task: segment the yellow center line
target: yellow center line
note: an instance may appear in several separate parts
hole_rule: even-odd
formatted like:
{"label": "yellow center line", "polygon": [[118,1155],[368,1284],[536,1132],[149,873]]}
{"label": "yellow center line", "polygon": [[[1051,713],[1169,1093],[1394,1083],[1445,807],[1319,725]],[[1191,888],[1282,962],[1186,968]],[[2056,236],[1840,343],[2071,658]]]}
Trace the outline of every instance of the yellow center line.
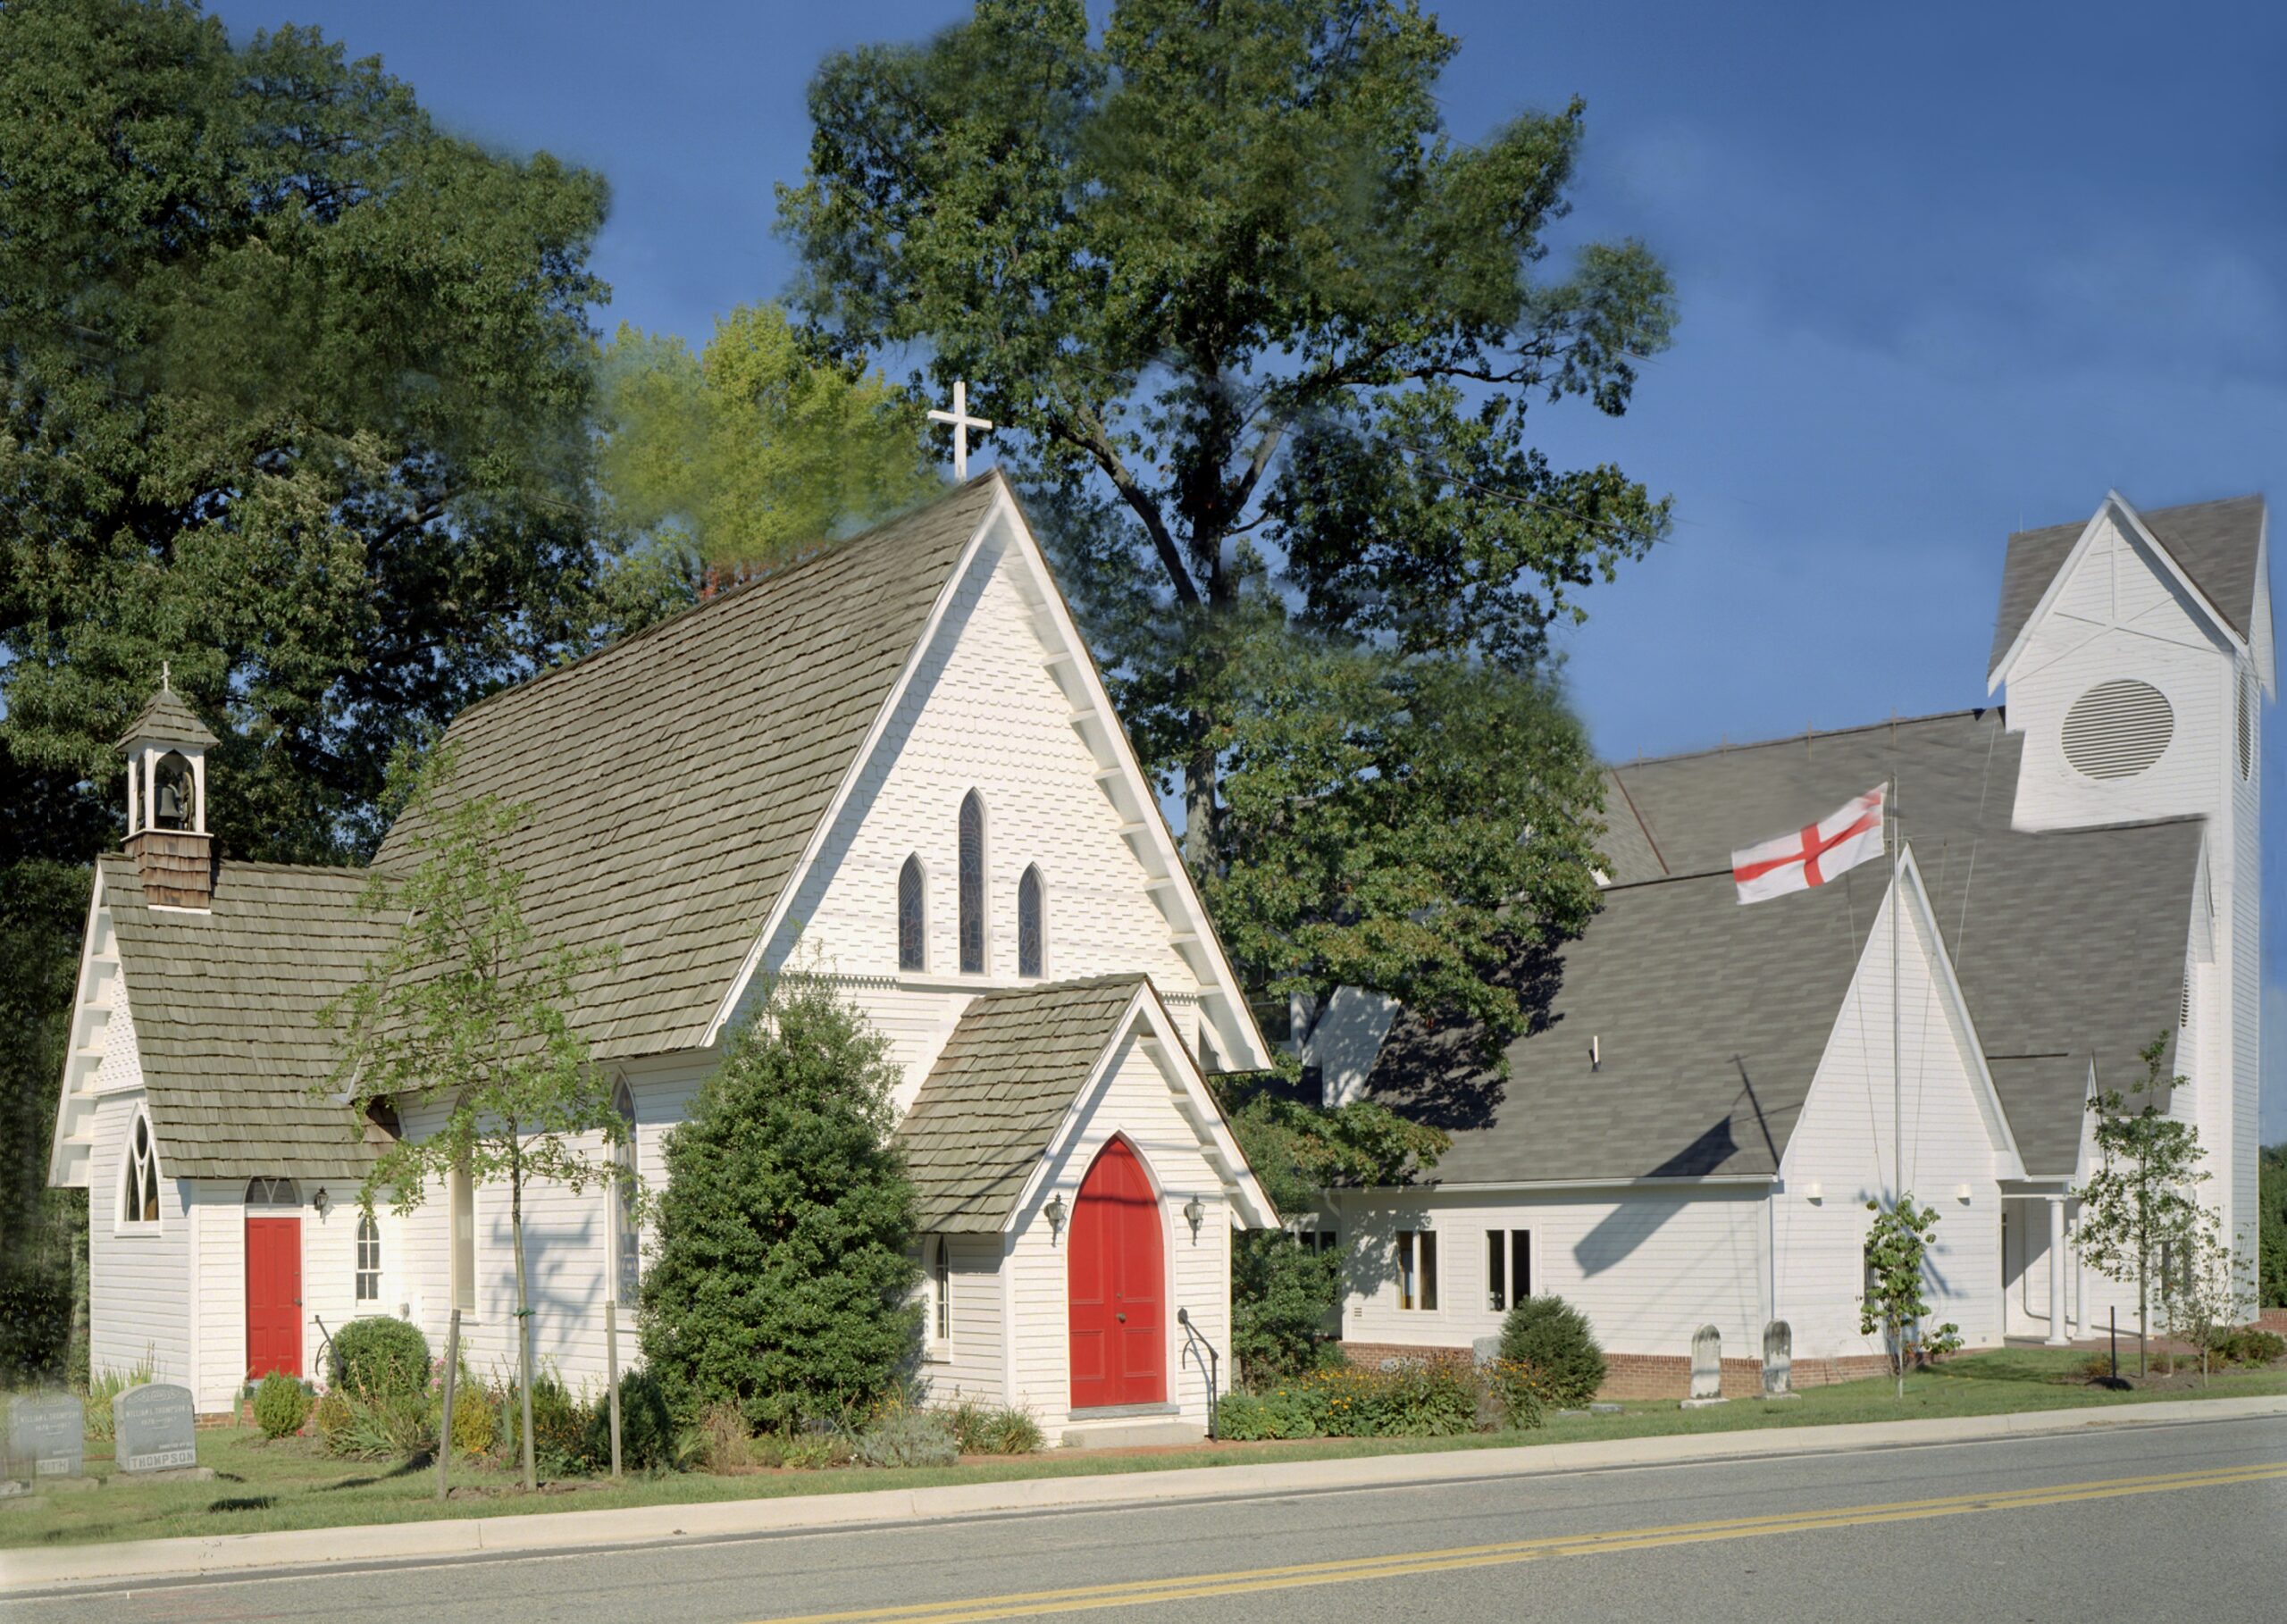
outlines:
{"label": "yellow center line", "polygon": [[2287,1462],[2175,1472],[2065,1485],[1618,1530],[1544,1536],[1494,1544],[1018,1593],[780,1618],[768,1624],[979,1624],[990,1620],[1520,1563],[1548,1558],[1642,1549],[2051,1505],[2287,1478]]}

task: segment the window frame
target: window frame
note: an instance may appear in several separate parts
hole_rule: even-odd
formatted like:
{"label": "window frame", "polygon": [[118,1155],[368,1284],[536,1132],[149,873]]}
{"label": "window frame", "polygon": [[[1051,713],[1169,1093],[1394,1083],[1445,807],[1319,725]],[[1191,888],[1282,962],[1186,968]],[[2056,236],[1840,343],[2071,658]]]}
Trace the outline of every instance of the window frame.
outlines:
{"label": "window frame", "polygon": [[377,1214],[361,1210],[354,1236],[353,1303],[379,1303],[381,1296],[382,1248]]}
{"label": "window frame", "polygon": [[[481,1295],[478,1289],[479,1251],[474,1183],[465,1166],[455,1166],[447,1175],[448,1285],[448,1308],[459,1310],[465,1324],[476,1322]],[[465,1257],[459,1228],[465,1209],[467,1221],[467,1241]]]}
{"label": "window frame", "polygon": [[[114,1235],[153,1235],[163,1233],[164,1221],[163,1183],[155,1132],[151,1128],[147,1109],[138,1107],[132,1116],[124,1142],[113,1211]],[[130,1215],[130,1199],[136,1201]]]}
{"label": "window frame", "polygon": [[1416,1227],[1395,1231],[1396,1244],[1398,1311],[1405,1313],[1441,1314],[1437,1231],[1433,1227]]}
{"label": "window frame", "polygon": [[936,1235],[928,1241],[934,1250],[929,1252],[928,1276],[930,1293],[930,1344],[933,1354],[941,1358],[949,1356],[952,1339],[952,1326],[951,1308],[951,1266],[949,1235]]}
{"label": "window frame", "polygon": [[[979,791],[973,787],[963,794],[957,817],[956,866],[957,913],[957,961],[960,975],[989,975],[992,963],[989,914],[990,871],[989,824],[986,807]],[[969,825],[973,816],[975,823],[973,873]]]}
{"label": "window frame", "polygon": [[1487,1311],[1504,1314],[1531,1295],[1533,1270],[1531,1253],[1533,1232],[1529,1228],[1487,1228],[1486,1232],[1487,1273]]}

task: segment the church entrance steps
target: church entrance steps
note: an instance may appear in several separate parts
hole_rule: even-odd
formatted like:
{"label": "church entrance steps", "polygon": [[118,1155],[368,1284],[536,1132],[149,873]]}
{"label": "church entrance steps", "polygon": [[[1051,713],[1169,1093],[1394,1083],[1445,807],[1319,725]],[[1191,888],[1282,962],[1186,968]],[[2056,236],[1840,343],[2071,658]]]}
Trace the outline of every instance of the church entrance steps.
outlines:
{"label": "church entrance steps", "polygon": [[0,1596],[89,1589],[202,1574],[300,1570],[741,1537],[767,1534],[1170,1501],[1219,1499],[1675,1464],[1696,1461],[1816,1455],[2126,1427],[2238,1421],[2287,1414],[2287,1395],[2137,1402],[2107,1408],[1689,1434],[1417,1453],[1183,1468],[1144,1472],[1049,1476],[914,1489],[898,1488],[507,1516],[38,1548],[0,1548]]}
{"label": "church entrance steps", "polygon": [[1206,1436],[1203,1426],[1179,1419],[1177,1408],[1174,1403],[1142,1403],[1074,1411],[1070,1417],[1071,1424],[1061,1433],[1060,1442],[1066,1449],[1117,1449],[1200,1444]]}

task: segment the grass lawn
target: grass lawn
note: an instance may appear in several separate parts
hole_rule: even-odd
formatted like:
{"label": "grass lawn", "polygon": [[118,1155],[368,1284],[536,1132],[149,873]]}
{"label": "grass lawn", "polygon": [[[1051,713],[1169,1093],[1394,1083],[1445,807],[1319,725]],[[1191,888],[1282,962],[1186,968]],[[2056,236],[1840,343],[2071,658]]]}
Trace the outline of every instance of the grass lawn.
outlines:
{"label": "grass lawn", "polygon": [[106,1480],[96,1490],[32,1496],[0,1504],[0,1547],[53,1544],[711,1501],[1250,1463],[1447,1451],[1627,1437],[2131,1404],[2162,1399],[2287,1394],[2287,1367],[2218,1373],[2210,1387],[2158,1385],[2126,1394],[2096,1389],[2079,1378],[2087,1354],[2065,1350],[2013,1349],[1964,1357],[1910,1377],[1902,1401],[1886,1378],[1810,1389],[1797,1402],[1771,1405],[1749,1400],[1687,1412],[1673,1401],[1628,1403],[1621,1414],[1554,1419],[1540,1429],[1439,1439],[1342,1439],[1212,1445],[1148,1452],[1054,1453],[927,1469],[774,1471],[727,1478],[690,1474],[625,1481],[579,1480],[526,1496],[516,1489],[514,1474],[456,1463],[454,1484],[487,1492],[440,1505],[433,1498],[434,1466],[348,1461],[325,1455],[306,1440],[265,1443],[255,1428],[217,1428],[198,1434],[199,1460],[219,1473],[214,1482],[128,1484],[113,1477],[108,1454],[89,1453],[88,1471]]}

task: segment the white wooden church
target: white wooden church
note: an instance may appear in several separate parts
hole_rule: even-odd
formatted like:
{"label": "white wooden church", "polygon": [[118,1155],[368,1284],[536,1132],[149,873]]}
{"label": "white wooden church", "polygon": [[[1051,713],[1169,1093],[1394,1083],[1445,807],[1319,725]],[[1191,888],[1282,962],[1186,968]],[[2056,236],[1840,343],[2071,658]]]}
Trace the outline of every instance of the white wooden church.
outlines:
{"label": "white wooden church", "polygon": [[[2135,1322],[2135,1293],[2094,1275],[2079,1258],[2075,1191],[2093,1170],[2087,1098],[2142,1078],[2139,1051],[2166,1034],[2172,1113],[2197,1126],[2212,1177],[2201,1189],[2252,1268],[2257,1243],[2261,707],[2276,688],[2264,502],[2257,497],[2141,513],[2114,493],[2087,520],[2010,537],[1985,689],[2006,704],[1615,766],[1606,774],[1607,880],[1591,925],[1552,961],[1514,967],[1534,1026],[1508,1047],[1505,1077],[1470,1063],[1463,1040],[1351,990],[1297,1016],[1296,1033],[1330,1102],[1370,1093],[1452,1131],[1454,1144],[1420,1187],[1343,1194],[1317,1220],[1352,1246],[1342,1329],[1353,1356],[1471,1347],[1527,1292],[1555,1292],[1584,1308],[1612,1353],[1614,1392],[1680,1395],[1696,1328],[1718,1328],[1730,1390],[1753,1392],[1765,1326],[1788,1321],[1798,1381],[1867,1373],[1883,1351],[1856,1329],[1867,1207],[1897,1183],[1939,1210],[1931,1297],[1974,1348],[2023,1335],[2055,1342]],[[1807,825],[1888,783],[1893,851],[1814,889],[1749,907],[1737,900],[1730,854]],[[1896,1003],[1889,960],[1891,908],[1903,908]]]}
{"label": "white wooden church", "polygon": [[[1202,1081],[1205,1068],[1262,1067],[1270,1056],[1039,548],[1004,479],[988,473],[920,512],[828,549],[470,708],[452,724],[460,786],[532,808],[505,858],[526,875],[526,917],[540,941],[616,945],[617,967],[585,986],[577,1017],[597,1064],[610,1068],[644,1177],[662,1178],[661,1140],[782,965],[828,975],[892,1042],[905,1076],[896,1101],[924,1220],[926,1377],[934,1394],[1027,1405],[1051,1439],[1204,1429],[1211,1372],[1227,1381],[1230,1232],[1277,1221]],[[418,1101],[393,1125],[361,1123],[319,1095],[333,1051],[311,1013],[356,977],[379,927],[355,908],[364,873],[217,859],[208,847],[207,731],[176,695],[162,691],[121,741],[131,766],[125,850],[97,865],[53,1158],[51,1181],[89,1192],[93,1364],[101,1370],[150,1359],[209,1411],[230,1410],[246,1380],[272,1369],[314,1375],[323,1338],[360,1314],[407,1317],[440,1348],[455,1306],[479,1371],[511,1366],[513,1276],[505,1191],[453,1181],[411,1213],[361,1217],[355,1193],[381,1134],[424,1129]],[[606,1304],[639,1291],[642,1236],[608,1192],[526,1197],[536,1351],[574,1384],[601,1379]]]}

